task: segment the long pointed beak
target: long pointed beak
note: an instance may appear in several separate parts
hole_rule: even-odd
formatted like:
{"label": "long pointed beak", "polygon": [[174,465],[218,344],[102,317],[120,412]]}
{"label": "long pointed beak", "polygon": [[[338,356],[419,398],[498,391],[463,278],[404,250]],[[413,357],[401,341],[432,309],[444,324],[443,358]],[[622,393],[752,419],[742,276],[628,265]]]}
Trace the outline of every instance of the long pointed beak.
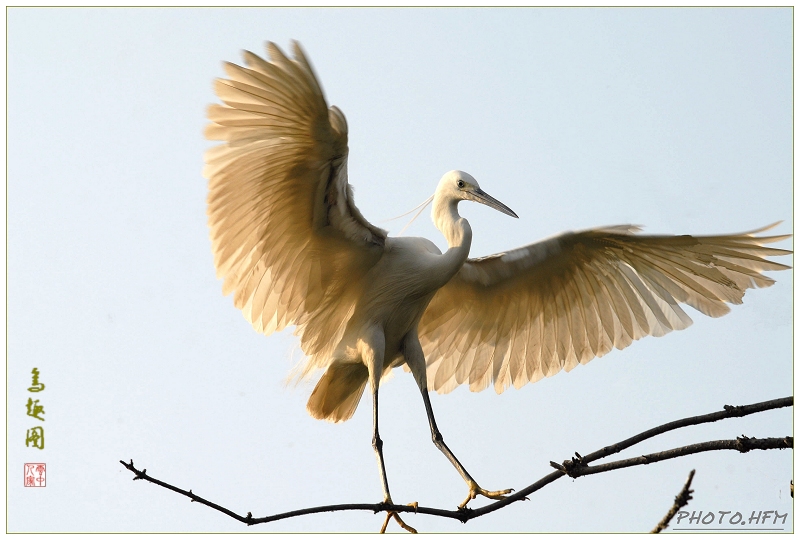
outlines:
{"label": "long pointed beak", "polygon": [[496,199],[486,193],[482,189],[478,188],[471,192],[474,201],[484,204],[512,217],[518,218],[518,215],[508,207]]}

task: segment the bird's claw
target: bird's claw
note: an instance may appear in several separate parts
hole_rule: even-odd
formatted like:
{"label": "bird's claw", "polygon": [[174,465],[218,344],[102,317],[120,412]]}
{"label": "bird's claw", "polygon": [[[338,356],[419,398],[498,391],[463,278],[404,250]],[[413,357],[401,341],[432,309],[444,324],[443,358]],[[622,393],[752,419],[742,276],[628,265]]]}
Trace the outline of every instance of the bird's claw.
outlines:
{"label": "bird's claw", "polygon": [[[387,514],[380,531],[381,534],[385,533],[387,527],[390,519],[394,518],[397,523],[400,526],[408,532],[416,534],[417,530],[405,523],[402,519],[397,512],[387,510]],[[418,506],[418,502],[412,502],[407,506],[413,506],[416,510]],[[383,502],[389,505],[393,505],[392,499],[388,499]]]}
{"label": "bird's claw", "polygon": [[506,498],[508,494],[512,493],[514,489],[509,489],[494,491],[488,491],[480,487],[477,483],[471,482],[469,485],[470,490],[467,498],[457,507],[461,509],[465,508],[468,503],[479,495],[496,500],[502,500]]}

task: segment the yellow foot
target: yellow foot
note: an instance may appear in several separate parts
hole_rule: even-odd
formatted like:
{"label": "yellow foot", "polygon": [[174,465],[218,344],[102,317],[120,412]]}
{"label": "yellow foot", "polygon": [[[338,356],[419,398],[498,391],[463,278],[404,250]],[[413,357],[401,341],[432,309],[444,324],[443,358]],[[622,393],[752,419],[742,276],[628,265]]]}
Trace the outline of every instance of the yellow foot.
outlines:
{"label": "yellow foot", "polygon": [[[387,527],[390,519],[394,518],[400,526],[408,532],[416,534],[417,530],[412,527],[408,525],[402,520],[397,512],[391,511],[387,511],[386,517],[380,531],[381,534],[385,533]],[[418,502],[408,503],[408,506],[413,506],[416,510],[418,506]],[[392,504],[394,503],[389,499],[385,501],[388,504]]]}
{"label": "yellow foot", "polygon": [[474,482],[467,482],[470,490],[467,498],[457,507],[464,508],[472,500],[481,495],[491,499],[500,500],[505,499],[508,494],[514,491],[513,489],[509,489],[496,491],[486,491]]}

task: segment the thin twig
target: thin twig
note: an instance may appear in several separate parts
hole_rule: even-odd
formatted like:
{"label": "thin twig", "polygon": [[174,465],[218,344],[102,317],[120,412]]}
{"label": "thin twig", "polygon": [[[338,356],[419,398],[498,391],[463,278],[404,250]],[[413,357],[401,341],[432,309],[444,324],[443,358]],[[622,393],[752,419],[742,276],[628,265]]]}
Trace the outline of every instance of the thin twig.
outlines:
{"label": "thin twig", "polygon": [[630,438],[587,455],[583,457],[584,463],[589,463],[618,452],[645,440],[666,432],[688,426],[711,422],[734,417],[741,417],[768,410],[786,407],[793,405],[793,396],[778,399],[742,406],[736,406],[724,405],[724,410],[704,415],[686,418],[661,425],[643,432]]}
{"label": "thin twig", "polygon": [[183,490],[146,474],[146,469],[140,470],[136,469],[132,460],[128,463],[120,461],[123,466],[135,474],[134,480],[143,479],[188,497],[194,502],[198,502],[224,513],[241,522],[251,525],[270,522],[310,514],[348,510],[368,510],[374,513],[385,512],[411,512],[451,518],[465,522],[471,518],[469,509],[455,511],[417,506],[388,504],[384,502],[376,503],[353,503],[321,506],[308,508],[257,518],[253,518],[250,512],[243,516],[205,499],[189,491]]}
{"label": "thin twig", "polygon": [[732,440],[720,440],[698,443],[655,453],[607,463],[595,466],[586,466],[579,461],[572,461],[568,467],[550,462],[553,467],[566,473],[573,478],[639,465],[644,465],[678,457],[707,451],[720,450],[736,450],[743,453],[756,449],[763,450],[793,448],[793,437],[756,439],[742,436]]}
{"label": "thin twig", "polygon": [[652,428],[618,443],[603,448],[585,456],[575,453],[576,457],[563,462],[564,469],[559,468],[553,461],[549,462],[557,471],[541,479],[535,483],[514,493],[507,498],[474,510],[476,517],[496,510],[519,500],[524,500],[527,496],[559,478],[576,465],[584,465],[622,451],[638,443],[666,432],[693,425],[713,422],[732,417],[740,417],[769,410],[793,406],[793,396],[742,406],[735,406],[725,405],[721,411],[674,421]]}
{"label": "thin twig", "polygon": [[675,498],[673,505],[664,517],[650,533],[659,533],[668,527],[670,521],[681,508],[687,505],[692,498],[691,494],[695,491],[690,489],[693,478],[695,474],[694,468],[689,474],[688,478],[679,494]]}
{"label": "thin twig", "polygon": [[248,525],[260,524],[303,515],[346,510],[365,510],[375,512],[411,512],[455,519],[464,523],[470,520],[497,510],[517,501],[526,499],[529,495],[558,479],[567,475],[575,477],[626,467],[645,464],[708,450],[733,449],[746,452],[752,449],[793,448],[792,437],[768,439],[751,439],[743,436],[734,440],[710,441],[653,454],[590,467],[586,464],[621,451],[642,441],[662,433],[682,427],[717,421],[726,418],[743,416],[772,409],[793,406],[793,396],[745,406],[725,406],[723,411],[679,420],[648,430],[626,440],[603,448],[586,456],[581,456],[576,451],[576,457],[566,461],[561,465],[550,462],[557,470],[502,500],[475,509],[467,508],[452,510],[410,505],[356,503],[321,506],[296,510],[253,519],[251,512],[243,516],[196,495],[191,490],[186,491],[154,478],[146,474],[146,469],[139,471],[132,463],[119,462],[135,475],[134,480],[143,479],[190,498],[194,502],[206,505]]}

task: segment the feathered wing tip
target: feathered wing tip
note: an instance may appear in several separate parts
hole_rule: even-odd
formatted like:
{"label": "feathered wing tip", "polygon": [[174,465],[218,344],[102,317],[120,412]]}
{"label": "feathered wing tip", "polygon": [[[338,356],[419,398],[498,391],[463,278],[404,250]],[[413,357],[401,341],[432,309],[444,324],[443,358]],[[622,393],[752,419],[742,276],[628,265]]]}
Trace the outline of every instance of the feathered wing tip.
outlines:
{"label": "feathered wing tip", "polygon": [[615,234],[619,234],[632,235],[642,231],[644,226],[640,225],[630,224],[621,225],[605,226],[586,230],[589,231],[602,232]]}
{"label": "feathered wing tip", "polygon": [[[742,236],[753,236],[757,233],[763,232],[774,228],[783,222],[783,220],[780,220],[773,223],[754,230],[744,232],[739,234]],[[783,238],[787,238],[792,235],[784,235]]]}
{"label": "feathered wing tip", "polygon": [[291,40],[292,48],[294,55],[296,60],[300,62],[304,65],[310,67],[310,63],[304,51],[300,42],[296,40]]}

